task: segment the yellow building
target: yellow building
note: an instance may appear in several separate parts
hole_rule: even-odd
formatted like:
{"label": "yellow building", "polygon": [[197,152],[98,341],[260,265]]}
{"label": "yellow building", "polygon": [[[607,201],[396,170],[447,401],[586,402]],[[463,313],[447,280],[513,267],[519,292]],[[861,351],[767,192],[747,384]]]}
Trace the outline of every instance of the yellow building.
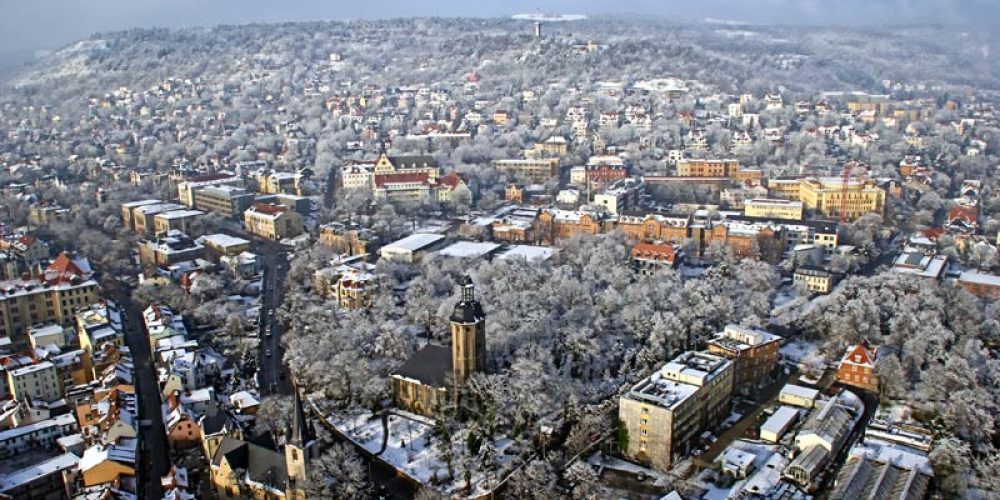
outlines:
{"label": "yellow building", "polygon": [[687,455],[697,444],[697,438],[702,432],[715,426],[729,415],[734,376],[733,363],[723,357],[702,352],[689,351],[680,355],[653,374],[632,387],[619,401],[619,417],[622,433],[626,439],[624,451],[627,457],[660,470],[667,470],[677,458]]}
{"label": "yellow building", "polygon": [[279,240],[300,235],[303,231],[303,223],[301,215],[289,209],[283,205],[265,204],[259,203],[244,212],[244,220],[247,231],[254,235],[272,240]]}
{"label": "yellow building", "polygon": [[744,202],[744,215],[751,217],[756,217],[772,219],[801,220],[803,217],[803,206],[802,202],[789,200],[777,199],[752,199]]}
{"label": "yellow building", "polygon": [[826,294],[831,291],[835,283],[834,275],[830,272],[822,268],[806,265],[801,265],[795,271],[793,277],[793,281],[796,286],[801,286],[812,292]]}
{"label": "yellow building", "polygon": [[65,326],[72,326],[75,309],[89,306],[97,300],[97,282],[90,279],[90,267],[86,259],[69,255],[64,252],[40,276],[27,280],[9,280],[0,282],[0,337],[9,337],[15,342],[28,343],[26,336],[28,327],[35,324],[53,322]]}
{"label": "yellow building", "polygon": [[677,176],[684,177],[728,177],[733,173],[739,171],[739,164],[738,160],[732,159],[714,160],[698,159],[688,159],[677,162]]}
{"label": "yellow building", "polygon": [[536,183],[544,183],[559,177],[560,164],[559,159],[555,158],[541,159],[511,159],[493,160],[493,167],[497,170],[506,173],[516,175],[521,175]]}
{"label": "yellow building", "polygon": [[799,196],[801,180],[799,179],[769,179],[767,182],[768,193],[772,197],[793,200],[799,200]]}
{"label": "yellow building", "polygon": [[848,180],[846,194],[844,190],[843,179],[836,177],[825,178],[806,178],[801,180],[799,191],[799,199],[804,207],[826,216],[836,217],[840,215],[842,208],[846,207],[846,214],[848,219],[855,219],[867,213],[883,213],[885,202],[885,191],[879,187],[874,180],[866,178],[852,178]]}
{"label": "yellow building", "polygon": [[25,401],[33,400],[54,401],[63,397],[63,386],[55,366],[51,362],[45,361],[40,363],[24,366],[7,371],[7,382],[11,397],[16,400]]}
{"label": "yellow building", "polygon": [[440,171],[438,163],[433,156],[425,155],[389,156],[385,154],[381,154],[375,163],[372,173],[376,175],[394,174],[397,173],[426,174],[428,181],[435,181],[440,174]]}

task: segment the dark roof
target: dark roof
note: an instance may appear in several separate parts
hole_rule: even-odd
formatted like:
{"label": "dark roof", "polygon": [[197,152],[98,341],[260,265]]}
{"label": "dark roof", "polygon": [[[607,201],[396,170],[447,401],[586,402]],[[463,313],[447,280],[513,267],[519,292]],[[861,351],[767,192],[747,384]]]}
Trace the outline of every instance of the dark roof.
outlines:
{"label": "dark roof", "polygon": [[468,301],[462,300],[456,303],[453,313],[449,321],[468,324],[477,322],[485,318],[483,308],[478,300],[473,299]]}
{"label": "dark roof", "polygon": [[250,480],[284,489],[288,481],[288,477],[285,456],[277,451],[252,443],[226,436],[221,443],[212,461],[213,465],[219,466],[224,458],[229,464],[230,468],[246,470]]}
{"label": "dark roof", "polygon": [[300,448],[304,448],[307,444],[315,440],[315,434],[311,425],[307,420],[298,388],[294,387],[293,419],[290,440],[288,442]]}
{"label": "dark roof", "polygon": [[393,166],[397,168],[422,168],[426,165],[428,167],[437,167],[437,162],[433,156],[427,155],[407,155],[403,156],[388,156],[388,159]]}
{"label": "dark roof", "polygon": [[446,375],[450,374],[452,370],[452,362],[451,349],[445,346],[430,344],[420,349],[392,374],[416,380],[425,385],[443,387]]}
{"label": "dark roof", "polygon": [[223,431],[227,428],[232,429],[234,426],[233,421],[227,413],[219,407],[213,400],[208,406],[205,413],[200,422],[203,434],[208,435],[216,434]]}

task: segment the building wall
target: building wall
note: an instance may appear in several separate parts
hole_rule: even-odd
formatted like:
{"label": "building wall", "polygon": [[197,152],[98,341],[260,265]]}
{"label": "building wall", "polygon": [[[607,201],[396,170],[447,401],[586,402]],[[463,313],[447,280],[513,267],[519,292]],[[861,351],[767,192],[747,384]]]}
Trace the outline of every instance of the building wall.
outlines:
{"label": "building wall", "polygon": [[783,203],[766,200],[749,200],[744,203],[745,215],[751,217],[756,217],[772,219],[780,219],[801,220],[803,216],[803,205],[799,202],[791,202]]}
{"label": "building wall", "polygon": [[833,183],[824,184],[814,179],[803,179],[800,186],[799,197],[805,207],[825,216],[839,216],[842,207],[846,205],[847,218],[855,219],[867,213],[882,213],[884,209],[885,192],[872,181],[856,182],[852,181],[845,196],[840,185]]}
{"label": "building wall", "polygon": [[838,367],[837,378],[838,382],[865,390],[874,392],[878,392],[878,378],[873,369],[870,367],[847,363],[843,363]]}
{"label": "building wall", "polygon": [[673,445],[674,412],[654,405],[628,398],[621,398],[619,406],[619,422],[627,429],[628,437],[627,449],[623,451],[628,458],[661,470],[668,470],[672,463]]}
{"label": "building wall", "polygon": [[43,288],[39,286],[27,293],[23,293],[13,296],[0,296],[0,337],[8,336],[16,342],[27,342],[26,332],[29,326],[40,323],[54,322],[67,326],[72,325],[74,310],[94,303],[97,299],[97,287],[95,283],[85,281],[81,285]]}
{"label": "building wall", "polygon": [[559,174],[559,167],[560,163],[558,159],[551,159],[519,160],[495,160],[493,163],[494,168],[500,171],[512,174],[519,174],[529,178],[532,182],[539,183],[544,183],[550,180],[558,178]]}
{"label": "building wall", "polygon": [[392,376],[390,382],[393,399],[397,405],[408,411],[431,417],[435,417],[438,409],[447,401],[447,390],[426,385],[413,380]]}
{"label": "building wall", "polygon": [[54,401],[60,399],[63,395],[63,385],[55,366],[49,363],[47,367],[25,373],[15,377],[16,370],[7,371],[7,382],[12,398],[23,401],[33,399],[39,399],[45,401]]}
{"label": "building wall", "polygon": [[739,164],[737,160],[709,160],[692,159],[678,161],[677,166],[677,176],[684,177],[728,177],[733,172],[739,170]]}

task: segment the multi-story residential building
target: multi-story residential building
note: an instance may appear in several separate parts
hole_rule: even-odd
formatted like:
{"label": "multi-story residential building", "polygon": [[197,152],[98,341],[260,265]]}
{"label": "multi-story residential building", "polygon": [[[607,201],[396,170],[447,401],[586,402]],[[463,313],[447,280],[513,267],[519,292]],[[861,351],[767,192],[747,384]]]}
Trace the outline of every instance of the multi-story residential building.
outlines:
{"label": "multi-story residential building", "polygon": [[560,172],[560,162],[558,158],[542,158],[540,159],[508,159],[494,160],[492,164],[495,169],[502,172],[514,175],[520,175],[535,183],[544,183],[554,179],[558,179]]}
{"label": "multi-story residential building", "polygon": [[708,344],[708,352],[728,358],[734,362],[734,392],[746,395],[751,395],[770,381],[778,362],[778,352],[781,342],[781,337],[765,331],[741,327],[737,325],[727,325],[724,330],[713,338]]}
{"label": "multi-story residential building", "polygon": [[390,156],[385,154],[381,154],[373,166],[372,171],[374,175],[403,174],[426,174],[426,178],[430,181],[436,181],[441,172],[437,161],[432,156],[426,155]]}
{"label": "multi-story residential building", "polygon": [[755,217],[771,219],[800,220],[803,218],[803,206],[802,202],[782,199],[762,199],[758,198],[744,201],[744,215],[751,217]]}
{"label": "multi-story residential building", "polygon": [[423,172],[408,173],[374,174],[373,179],[372,194],[374,199],[397,202],[426,203],[431,201],[434,190],[429,176]]}
{"label": "multi-story residential building", "polygon": [[341,168],[340,178],[341,184],[344,189],[370,189],[372,185],[374,163],[352,163]]}
{"label": "multi-story residential building", "polygon": [[15,233],[5,238],[0,238],[0,250],[3,254],[0,258],[0,276],[4,279],[13,279],[21,276],[25,273],[34,273],[48,263],[50,247],[46,242],[33,236]]}
{"label": "multi-story residential building", "polygon": [[257,182],[258,192],[265,194],[300,194],[302,175],[298,173],[288,172],[275,172],[268,169],[264,169],[255,173],[254,178]]}
{"label": "multi-story residential building", "polygon": [[716,425],[728,416],[733,388],[733,363],[722,357],[702,352],[687,352],[680,355],[657,371],[631,388],[619,401],[619,418],[628,439],[625,454],[632,459],[660,470],[667,470],[673,464],[676,457],[689,453],[694,447],[700,433]]}
{"label": "multi-story residential building", "polygon": [[683,256],[683,252],[678,245],[659,242],[638,242],[633,247],[631,251],[631,257],[633,265],[641,274],[654,274],[660,270],[666,268],[675,268]]}
{"label": "multi-story residential building", "polygon": [[683,159],[678,161],[676,167],[677,171],[676,175],[680,177],[730,177],[733,172],[740,171],[739,160],[733,159],[710,160],[704,159]]}
{"label": "multi-story residential building", "polygon": [[78,311],[75,316],[77,336],[81,348],[92,354],[104,344],[109,342],[120,348],[125,345],[123,325],[121,313],[113,302],[103,301],[91,305],[87,308]]}
{"label": "multi-story residential building", "polygon": [[141,240],[137,243],[140,263],[148,266],[167,267],[181,262],[204,258],[205,254],[205,248],[186,235],[178,231],[172,231],[155,239]]}
{"label": "multi-story residential building", "polygon": [[878,359],[878,350],[863,344],[857,344],[849,347],[838,365],[837,378],[838,382],[872,392],[877,392],[879,388],[879,377],[876,371]]}
{"label": "multi-story residential building", "polygon": [[593,204],[605,208],[609,214],[616,216],[622,212],[634,210],[638,208],[643,196],[645,192],[645,186],[641,180],[636,178],[628,178],[616,182],[600,193],[594,196]]}
{"label": "multi-story residential building", "polygon": [[210,187],[222,186],[243,187],[243,181],[241,177],[229,174],[221,173],[216,174],[211,174],[195,177],[179,182],[177,186],[178,192],[178,197],[181,203],[190,208],[199,208],[204,210],[208,208],[199,207],[195,200],[195,192],[202,189]]}
{"label": "multi-story residential building", "polygon": [[54,401],[63,397],[63,385],[55,366],[49,361],[38,362],[7,371],[7,382],[11,397],[16,400],[25,401],[37,400],[48,401]]}
{"label": "multi-story residential building", "polygon": [[195,188],[192,192],[192,205],[201,210],[216,212],[228,218],[234,218],[246,211],[254,202],[254,195],[242,187],[231,185],[211,185]]}
{"label": "multi-story residential building", "polygon": [[97,300],[97,282],[91,279],[91,271],[89,263],[85,258],[63,252],[45,270],[41,275],[27,279],[8,280],[0,282],[0,337],[10,337],[14,342],[27,344],[26,332],[28,327],[34,324],[52,322],[67,326],[71,326],[75,309],[88,306]]}
{"label": "multi-story residential building", "polygon": [[793,276],[793,283],[797,286],[804,287],[807,291],[823,294],[827,294],[831,292],[833,287],[836,283],[835,274],[822,267],[806,264],[798,266],[795,270]]}
{"label": "multi-story residential building", "polygon": [[825,178],[806,178],[801,180],[799,191],[799,200],[803,203],[804,207],[824,216],[836,217],[840,215],[843,208],[848,219],[855,219],[867,213],[883,213],[885,205],[885,191],[881,189],[875,181],[867,178],[852,178],[847,181],[845,194],[843,179],[835,177]]}
{"label": "multi-story residential building", "polygon": [[620,164],[610,164],[604,163],[596,165],[577,166],[570,169],[570,184],[575,186],[586,187],[589,180],[591,188],[597,188],[624,179],[628,176],[626,167],[623,162]]}
{"label": "multi-story residential building", "polygon": [[49,448],[54,447],[58,438],[79,432],[79,426],[74,415],[68,413],[48,419],[0,432],[0,458],[8,458],[39,448]]}
{"label": "multi-story residential building", "polygon": [[300,235],[304,231],[302,216],[282,205],[276,205],[256,204],[245,212],[244,220],[247,231],[254,235],[273,240],[279,240]]}
{"label": "multi-story residential building", "polygon": [[0,476],[0,495],[5,498],[32,499],[64,498],[67,492],[79,463],[80,458],[70,452],[68,452],[24,467],[5,475]]}
{"label": "multi-story residential building", "polygon": [[375,235],[369,231],[362,229],[349,229],[342,224],[332,223],[321,226],[320,230],[319,239],[320,243],[330,247],[343,254],[352,255],[358,255],[367,253],[367,246]]}

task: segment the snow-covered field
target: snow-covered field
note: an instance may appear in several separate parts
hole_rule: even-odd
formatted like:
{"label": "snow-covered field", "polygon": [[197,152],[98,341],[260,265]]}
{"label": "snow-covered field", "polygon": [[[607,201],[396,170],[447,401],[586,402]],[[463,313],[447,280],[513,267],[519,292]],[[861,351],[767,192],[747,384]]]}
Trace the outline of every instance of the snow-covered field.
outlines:
{"label": "snow-covered field", "polygon": [[[450,477],[440,437],[436,435],[434,422],[424,417],[395,409],[388,417],[388,441],[385,451],[378,457],[421,484],[435,487],[440,493],[460,497],[476,497],[490,492],[512,468],[516,455],[505,454],[511,448],[513,441],[501,435],[494,443],[484,444],[481,452],[490,447],[497,464],[482,471],[477,468],[471,471],[471,488],[467,492],[461,461],[458,457],[463,457],[467,434],[463,430],[452,435],[451,449],[454,457],[453,467],[454,477]],[[382,421],[366,409],[331,413],[326,420],[356,444],[373,454],[379,453],[384,437]],[[472,464],[479,464],[482,460],[471,460]]]}

